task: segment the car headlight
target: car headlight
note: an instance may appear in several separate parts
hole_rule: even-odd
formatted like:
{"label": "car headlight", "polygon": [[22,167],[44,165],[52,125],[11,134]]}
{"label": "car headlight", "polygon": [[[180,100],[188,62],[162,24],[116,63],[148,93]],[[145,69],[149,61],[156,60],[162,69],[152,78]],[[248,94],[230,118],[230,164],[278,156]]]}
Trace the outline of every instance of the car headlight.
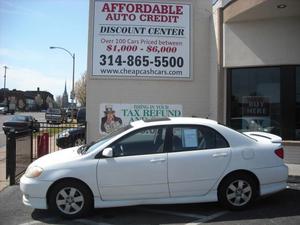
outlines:
{"label": "car headlight", "polygon": [[58,136],[63,137],[69,137],[70,133],[67,131],[65,132],[63,132]]}
{"label": "car headlight", "polygon": [[33,167],[28,167],[25,173],[25,176],[29,178],[33,178],[38,177],[42,174],[43,170],[42,168],[35,166]]}

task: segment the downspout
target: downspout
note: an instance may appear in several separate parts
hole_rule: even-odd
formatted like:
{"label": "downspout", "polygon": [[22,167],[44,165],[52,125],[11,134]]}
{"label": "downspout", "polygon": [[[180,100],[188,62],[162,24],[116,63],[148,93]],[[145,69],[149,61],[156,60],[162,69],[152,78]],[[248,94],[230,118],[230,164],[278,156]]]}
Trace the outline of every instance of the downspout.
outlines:
{"label": "downspout", "polygon": [[225,123],[225,100],[226,98],[224,88],[225,90],[225,83],[223,63],[223,7],[222,9],[221,7],[217,9],[218,26],[217,33],[218,31],[217,39],[218,53],[217,51],[218,57],[218,63],[217,67],[218,79],[217,78],[218,86],[217,84],[218,90],[218,100],[217,98],[218,109],[217,118],[218,122]]}

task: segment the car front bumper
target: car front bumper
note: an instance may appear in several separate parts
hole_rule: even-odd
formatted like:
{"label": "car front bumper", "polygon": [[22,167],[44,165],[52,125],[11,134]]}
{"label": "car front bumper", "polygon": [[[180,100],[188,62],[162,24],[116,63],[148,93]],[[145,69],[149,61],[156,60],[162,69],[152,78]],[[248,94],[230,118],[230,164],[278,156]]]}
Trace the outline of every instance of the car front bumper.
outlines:
{"label": "car front bumper", "polygon": [[32,208],[41,209],[46,209],[48,208],[46,195],[47,197],[47,192],[52,183],[53,182],[47,181],[42,181],[35,179],[22,176],[21,180],[20,181],[20,188],[23,194],[23,203],[28,206],[31,206]]}

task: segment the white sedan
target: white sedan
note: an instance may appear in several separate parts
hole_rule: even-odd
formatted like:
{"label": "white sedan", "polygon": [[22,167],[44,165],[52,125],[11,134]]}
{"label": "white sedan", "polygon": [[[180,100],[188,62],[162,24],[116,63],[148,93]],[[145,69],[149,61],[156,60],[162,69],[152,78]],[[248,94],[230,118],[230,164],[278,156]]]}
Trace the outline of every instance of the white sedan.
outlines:
{"label": "white sedan", "polygon": [[286,188],[288,173],[287,167],[283,162],[283,150],[280,137],[271,134],[259,132],[240,133],[211,120],[195,118],[168,118],[148,121],[137,121],[103,138],[92,144],[59,151],[45,156],[33,162],[28,168],[20,183],[24,204],[39,209],[51,209],[63,216],[71,218],[82,216],[90,211],[94,207],[98,208],[148,204],[162,204],[208,202],[219,201],[229,209],[243,209],[252,203],[257,197],[277,192]]}

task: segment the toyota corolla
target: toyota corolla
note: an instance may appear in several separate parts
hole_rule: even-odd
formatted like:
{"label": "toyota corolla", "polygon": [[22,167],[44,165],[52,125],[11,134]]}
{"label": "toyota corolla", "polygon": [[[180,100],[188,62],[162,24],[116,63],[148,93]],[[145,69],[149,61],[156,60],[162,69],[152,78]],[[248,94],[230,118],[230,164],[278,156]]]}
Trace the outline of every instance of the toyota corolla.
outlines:
{"label": "toyota corolla", "polygon": [[257,132],[240,133],[211,120],[195,118],[166,118],[149,121],[136,121],[90,144],[59,151],[42,157],[31,164],[21,179],[20,186],[23,193],[23,201],[25,205],[40,209],[50,209],[63,216],[71,218],[83,216],[94,208],[99,208],[123,206],[146,204],[166,204],[212,202],[218,201],[228,208],[233,209],[244,209],[254,202],[258,197],[284,190],[287,184],[288,170],[283,161],[284,151],[281,144],[281,138],[272,134]]}

